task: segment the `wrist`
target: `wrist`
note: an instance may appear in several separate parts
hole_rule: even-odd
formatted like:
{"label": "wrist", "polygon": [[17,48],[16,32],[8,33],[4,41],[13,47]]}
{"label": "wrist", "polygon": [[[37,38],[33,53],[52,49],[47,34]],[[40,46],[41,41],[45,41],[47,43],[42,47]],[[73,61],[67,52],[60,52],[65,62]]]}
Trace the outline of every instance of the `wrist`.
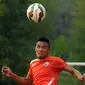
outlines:
{"label": "wrist", "polygon": [[10,75],[10,78],[15,78],[16,76],[17,75],[12,72]]}

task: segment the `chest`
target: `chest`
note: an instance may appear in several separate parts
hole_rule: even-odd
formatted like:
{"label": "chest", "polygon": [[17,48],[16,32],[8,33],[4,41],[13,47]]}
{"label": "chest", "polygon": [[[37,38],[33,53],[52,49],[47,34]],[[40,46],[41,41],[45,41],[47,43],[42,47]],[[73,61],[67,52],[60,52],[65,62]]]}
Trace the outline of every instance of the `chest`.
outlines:
{"label": "chest", "polygon": [[59,70],[59,64],[58,66],[57,62],[45,61],[41,61],[43,62],[34,62],[32,65],[32,70],[33,74],[38,73],[52,73],[59,72],[58,68]]}

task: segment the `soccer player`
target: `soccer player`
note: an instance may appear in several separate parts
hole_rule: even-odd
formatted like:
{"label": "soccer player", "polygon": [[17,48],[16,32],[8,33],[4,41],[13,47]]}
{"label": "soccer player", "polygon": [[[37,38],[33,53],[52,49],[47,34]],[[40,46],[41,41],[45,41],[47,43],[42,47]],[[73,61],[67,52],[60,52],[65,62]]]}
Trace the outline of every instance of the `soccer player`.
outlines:
{"label": "soccer player", "polygon": [[78,70],[74,68],[70,65],[68,65],[65,61],[58,57],[54,56],[50,56],[48,55],[51,50],[50,45],[50,44],[49,40],[45,37],[41,37],[37,42],[35,47],[35,51],[36,53],[37,59],[32,60],[30,64],[29,70],[27,74],[27,77],[25,78],[19,76],[12,72],[10,68],[8,67],[3,67],[2,69],[2,73],[7,76],[15,80],[21,84],[22,85],[56,85],[58,81],[58,79],[60,72],[64,70],[65,71],[69,72],[70,73],[78,79],[79,81],[84,82],[85,82],[85,74],[82,75]]}

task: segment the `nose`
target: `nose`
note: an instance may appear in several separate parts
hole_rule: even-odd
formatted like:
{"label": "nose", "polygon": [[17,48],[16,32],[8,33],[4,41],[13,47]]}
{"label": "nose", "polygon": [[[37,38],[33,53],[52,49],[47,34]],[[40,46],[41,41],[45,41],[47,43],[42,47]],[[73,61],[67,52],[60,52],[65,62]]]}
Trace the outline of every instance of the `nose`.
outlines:
{"label": "nose", "polygon": [[42,48],[39,48],[38,51],[42,51]]}

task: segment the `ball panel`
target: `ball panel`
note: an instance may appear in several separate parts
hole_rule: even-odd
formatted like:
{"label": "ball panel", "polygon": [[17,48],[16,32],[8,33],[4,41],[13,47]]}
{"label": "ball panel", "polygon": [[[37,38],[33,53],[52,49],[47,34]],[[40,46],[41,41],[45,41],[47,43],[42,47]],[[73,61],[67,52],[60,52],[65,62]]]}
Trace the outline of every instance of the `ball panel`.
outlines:
{"label": "ball panel", "polygon": [[28,19],[36,23],[40,22],[40,21],[44,20],[44,19],[46,15],[46,11],[44,7],[40,4],[39,3],[35,3],[31,5],[30,5],[27,10],[27,15]]}

